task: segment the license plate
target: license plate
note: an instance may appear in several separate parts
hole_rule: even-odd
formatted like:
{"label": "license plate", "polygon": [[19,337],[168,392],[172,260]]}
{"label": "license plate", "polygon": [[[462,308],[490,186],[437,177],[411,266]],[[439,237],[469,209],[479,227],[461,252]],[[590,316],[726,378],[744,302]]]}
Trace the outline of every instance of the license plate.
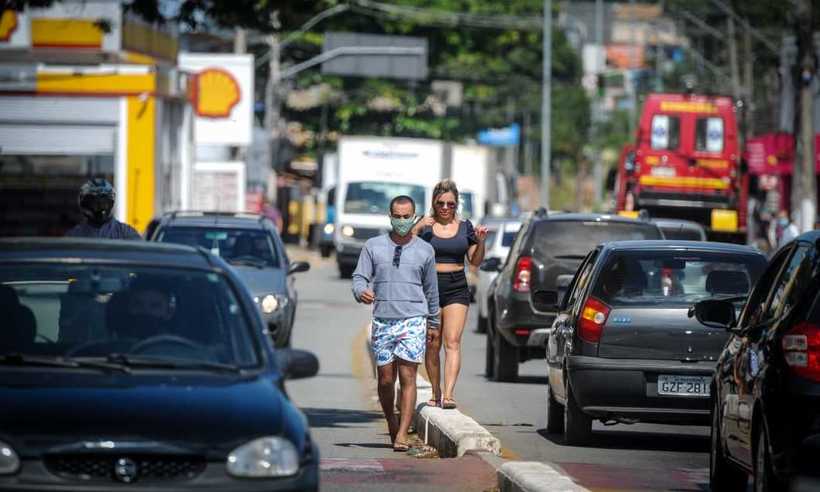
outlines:
{"label": "license plate", "polygon": [[651,174],[654,176],[667,177],[676,177],[676,170],[672,167],[653,167],[651,170]]}
{"label": "license plate", "polygon": [[658,375],[657,394],[667,396],[685,396],[710,397],[710,378],[693,376],[684,376]]}

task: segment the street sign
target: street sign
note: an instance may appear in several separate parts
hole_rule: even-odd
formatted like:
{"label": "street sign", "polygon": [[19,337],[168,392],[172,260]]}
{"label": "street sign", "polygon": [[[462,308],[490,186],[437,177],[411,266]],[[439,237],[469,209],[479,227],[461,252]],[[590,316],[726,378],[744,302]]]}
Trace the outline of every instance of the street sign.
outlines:
{"label": "street sign", "polygon": [[480,144],[492,146],[507,146],[518,145],[520,138],[520,125],[513,123],[510,126],[502,128],[490,129],[480,131],[477,139]]}
{"label": "street sign", "polygon": [[[342,48],[361,49],[364,54],[347,54],[336,56],[322,64],[322,73],[350,76],[395,78],[409,80],[425,80],[428,75],[428,44],[427,39],[418,37],[379,35],[339,32],[327,32],[324,39],[323,54]],[[366,54],[367,49],[376,47],[383,48],[401,48],[409,50],[418,50],[421,54]]]}

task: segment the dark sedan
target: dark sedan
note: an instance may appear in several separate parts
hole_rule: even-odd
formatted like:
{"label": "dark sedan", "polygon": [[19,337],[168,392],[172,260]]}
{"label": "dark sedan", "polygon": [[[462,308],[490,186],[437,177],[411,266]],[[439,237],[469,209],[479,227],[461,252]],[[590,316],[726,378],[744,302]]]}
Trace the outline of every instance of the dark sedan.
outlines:
{"label": "dark sedan", "polygon": [[702,302],[695,306],[694,312],[701,321],[717,328],[730,331],[730,339],[719,358],[712,389],[712,415],[710,475],[711,489],[723,491],[746,490],[748,475],[753,474],[756,491],[803,490],[820,490],[820,473],[817,462],[820,451],[820,293],[820,253],[818,249],[820,232],[814,231],[800,236],[777,253],[751,294],[737,321],[733,307],[724,301]]}
{"label": "dark sedan", "polygon": [[[717,358],[727,338],[725,331],[708,327],[688,317],[688,310],[694,303],[706,299],[745,297],[767,263],[765,257],[751,248],[727,244],[680,241],[624,241],[604,244],[588,254],[573,279],[550,331],[547,351],[548,373],[548,432],[564,432],[566,443],[579,444],[589,440],[593,418],[608,423],[650,422],[680,424],[707,424],[709,412],[709,385]],[[559,299],[556,291],[535,291],[533,301],[547,309]]]}
{"label": "dark sedan", "polygon": [[283,379],[313,376],[319,361],[304,351],[274,350],[264,336],[265,325],[250,295],[235,272],[221,259],[190,247],[123,241],[54,240],[0,240],[0,314],[4,320],[0,341],[0,490],[191,490],[318,490],[318,456],[305,416],[286,398]]}

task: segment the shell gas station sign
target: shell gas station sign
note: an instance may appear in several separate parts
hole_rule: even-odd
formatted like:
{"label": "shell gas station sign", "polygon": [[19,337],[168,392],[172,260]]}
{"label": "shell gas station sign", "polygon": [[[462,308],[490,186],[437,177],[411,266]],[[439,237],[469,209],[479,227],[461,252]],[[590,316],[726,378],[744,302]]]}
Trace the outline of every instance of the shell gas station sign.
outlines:
{"label": "shell gas station sign", "polygon": [[253,117],[253,59],[252,55],[182,53],[179,57],[179,67],[194,77],[189,96],[196,115],[194,127],[194,136],[196,144],[219,145],[250,145]]}

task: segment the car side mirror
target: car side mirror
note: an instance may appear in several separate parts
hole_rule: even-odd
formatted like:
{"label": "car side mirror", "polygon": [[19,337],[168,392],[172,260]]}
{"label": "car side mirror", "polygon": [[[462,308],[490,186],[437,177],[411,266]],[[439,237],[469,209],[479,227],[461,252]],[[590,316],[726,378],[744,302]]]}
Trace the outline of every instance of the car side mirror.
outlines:
{"label": "car side mirror", "polygon": [[305,272],[310,269],[310,265],[308,262],[300,261],[296,261],[291,263],[288,269],[288,275],[296,273]]}
{"label": "car side mirror", "polygon": [[290,380],[314,377],[319,372],[319,362],[317,357],[312,353],[308,351],[296,349],[276,349],[275,354],[278,368],[280,373],[284,379]]}
{"label": "car side mirror", "polygon": [[496,257],[491,257],[483,261],[479,267],[481,271],[492,272],[496,272],[500,271],[501,266],[501,262],[500,258]]}
{"label": "car side mirror", "polygon": [[708,327],[729,330],[735,327],[736,319],[735,308],[733,304],[725,300],[704,300],[693,305],[689,310],[688,314],[690,318],[694,317],[702,324]]}
{"label": "car side mirror", "polygon": [[546,290],[537,290],[532,295],[532,301],[534,308],[538,311],[554,311],[558,309],[560,300],[558,291]]}

